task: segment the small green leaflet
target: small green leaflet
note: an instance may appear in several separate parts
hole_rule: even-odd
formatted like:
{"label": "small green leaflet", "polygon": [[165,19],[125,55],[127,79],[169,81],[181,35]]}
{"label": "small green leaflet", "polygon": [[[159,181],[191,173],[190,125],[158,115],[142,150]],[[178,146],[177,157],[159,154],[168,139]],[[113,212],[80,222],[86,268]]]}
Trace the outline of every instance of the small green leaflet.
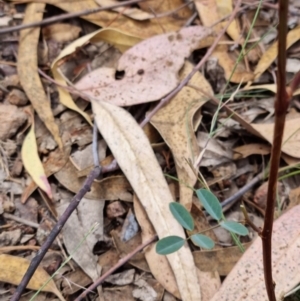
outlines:
{"label": "small green leaflet", "polygon": [[192,217],[185,207],[179,203],[173,202],[169,204],[169,206],[170,210],[174,217],[179,223],[181,226],[190,231],[192,231],[194,228],[194,222]]}
{"label": "small green leaflet", "polygon": [[200,247],[207,249],[212,249],[214,246],[215,245],[213,240],[208,237],[208,236],[200,234],[195,234],[191,236],[193,243]]}
{"label": "small green leaflet", "polygon": [[186,240],[182,238],[177,236],[168,236],[158,241],[156,245],[156,252],[161,255],[167,255],[177,251],[184,245],[185,241]]}
{"label": "small green leaflet", "polygon": [[219,223],[221,227],[227,230],[236,234],[244,236],[249,234],[249,232],[247,228],[243,225],[237,222],[231,221],[223,221]]}
{"label": "small green leaflet", "polygon": [[197,189],[196,192],[198,198],[209,215],[213,218],[218,221],[222,218],[222,208],[219,201],[213,193],[206,189]]}

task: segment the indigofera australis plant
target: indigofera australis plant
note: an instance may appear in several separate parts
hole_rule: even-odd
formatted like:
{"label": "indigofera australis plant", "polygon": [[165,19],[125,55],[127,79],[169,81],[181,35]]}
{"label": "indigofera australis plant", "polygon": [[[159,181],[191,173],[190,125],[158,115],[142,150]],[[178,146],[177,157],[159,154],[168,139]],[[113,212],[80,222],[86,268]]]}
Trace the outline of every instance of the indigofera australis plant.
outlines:
{"label": "indigofera australis plant", "polygon": [[[280,3],[279,46],[278,73],[278,87],[277,98],[275,106],[275,113],[276,117],[274,141],[270,167],[270,177],[267,210],[264,230],[261,232],[264,248],[264,257],[265,277],[269,300],[275,300],[272,277],[271,264],[271,239],[275,198],[276,186],[281,145],[284,126],[284,120],[289,101],[289,99],[298,85],[300,78],[299,74],[294,80],[287,91],[285,85],[285,42],[287,22],[287,1],[281,0]],[[214,195],[208,189],[201,189],[196,191],[198,197],[206,211],[218,222],[220,226],[230,231],[234,234],[245,235],[249,232],[242,224],[226,221],[223,216],[220,204]],[[47,250],[73,210],[75,210],[77,204],[82,196],[86,193],[94,178],[98,176],[101,171],[100,167],[96,165],[95,169],[88,178],[84,186],[75,197],[71,205],[55,227],[50,238],[38,254],[45,254]],[[186,230],[193,230],[193,221],[189,213],[184,207],[179,204],[174,202],[169,205],[170,210],[177,220]],[[12,300],[18,300],[22,292],[42,257],[34,258],[29,272],[19,287],[17,292]],[[193,242],[198,245],[205,248],[209,248],[213,246],[213,242],[204,235],[200,234],[195,234],[190,237]],[[165,238],[158,243],[158,251],[162,254],[170,254],[169,238]],[[180,236],[177,240],[177,251],[186,242]],[[167,246],[163,246],[163,241],[167,242]],[[94,286],[100,285],[100,281]],[[140,250],[144,247],[140,245]]]}
{"label": "indigofera australis plant", "polygon": [[[298,87],[300,82],[300,71],[295,77],[289,86],[290,87],[286,87],[286,43],[287,29],[288,1],[280,0],[279,5],[278,50],[277,90],[275,104],[275,122],[271,156],[268,173],[269,177],[266,208],[263,229],[261,230],[255,228],[262,240],[262,252],[265,286],[269,301],[276,301],[275,292],[275,288],[276,284],[273,280],[272,271],[272,235],[274,216],[274,210],[276,202],[276,191],[279,166],[286,114],[292,96],[294,92]],[[221,206],[215,196],[209,190],[201,189],[196,191],[198,197],[207,213],[216,220],[217,220],[220,226],[230,231],[240,235],[245,235],[249,232],[242,224],[225,221],[222,212]],[[184,246],[185,240],[175,236],[173,237],[165,237],[157,242],[156,249],[159,254],[168,254],[174,252]],[[182,206],[177,203],[170,203],[170,209],[173,215],[176,219],[186,230],[193,230],[193,220],[188,211]],[[212,248],[214,244],[209,238],[201,234],[194,234],[188,238],[195,244],[203,248]]]}

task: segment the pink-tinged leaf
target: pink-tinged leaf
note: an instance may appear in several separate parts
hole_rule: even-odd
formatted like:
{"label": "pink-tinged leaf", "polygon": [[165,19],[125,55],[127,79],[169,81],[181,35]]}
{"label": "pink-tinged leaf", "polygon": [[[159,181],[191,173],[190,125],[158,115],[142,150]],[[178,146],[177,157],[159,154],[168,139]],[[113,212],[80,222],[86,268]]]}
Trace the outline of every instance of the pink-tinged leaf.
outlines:
{"label": "pink-tinged leaf", "polygon": [[21,154],[23,163],[25,168],[28,173],[32,178],[32,179],[37,185],[40,188],[51,198],[52,198],[51,188],[47,179],[43,166],[39,157],[35,134],[34,129],[34,122],[33,117],[30,113],[32,121],[32,125],[23,142]]}

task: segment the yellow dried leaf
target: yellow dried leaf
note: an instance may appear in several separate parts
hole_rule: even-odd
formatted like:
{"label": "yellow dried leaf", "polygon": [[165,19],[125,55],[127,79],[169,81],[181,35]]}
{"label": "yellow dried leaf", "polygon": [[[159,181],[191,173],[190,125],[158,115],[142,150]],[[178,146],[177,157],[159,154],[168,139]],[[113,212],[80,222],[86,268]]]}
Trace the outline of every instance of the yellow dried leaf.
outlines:
{"label": "yellow dried leaf", "polygon": [[[13,256],[6,254],[0,254],[0,267],[1,265],[0,274],[0,281],[10,283],[16,285],[20,283],[28,267],[29,267],[30,261],[24,258]],[[26,288],[34,290],[39,290],[50,277],[47,273],[42,267],[38,267],[28,284]],[[41,291],[50,292],[56,295],[61,301],[65,301],[65,300],[57,288],[53,280],[50,280],[47,284]]]}
{"label": "yellow dried leaf", "polygon": [[[63,146],[59,131],[58,125],[56,123],[51,108],[50,102],[46,95],[38,73],[38,69],[37,62],[38,62],[37,53],[40,31],[40,27],[36,27],[23,30],[20,32],[18,57],[18,61],[17,65],[20,82],[30,101],[40,118],[53,136],[59,147],[62,148]],[[41,21],[43,18],[43,12],[46,5],[42,3],[29,3],[26,8],[23,24],[31,23]]]}
{"label": "yellow dried leaf", "polygon": [[[182,237],[186,237],[182,228],[172,215],[169,209],[169,204],[173,199],[165,179],[149,142],[143,131],[133,118],[128,112],[121,108],[105,102],[98,102],[92,101],[92,108],[98,128],[132,187],[146,210],[149,217],[157,233],[160,238],[171,235],[176,235]],[[177,252],[167,256],[174,273],[181,296],[183,301],[188,301],[201,300],[201,295],[196,270],[190,249],[186,245]]]}
{"label": "yellow dried leaf", "polygon": [[[277,41],[273,43],[263,55],[257,65],[254,72],[255,78],[255,79],[259,78],[262,73],[267,70],[267,69],[274,61],[277,57],[278,53],[278,43]],[[287,37],[286,45],[286,49],[287,49],[292,45],[299,40],[300,34],[300,26],[299,26],[288,32]]]}
{"label": "yellow dried leaf", "polygon": [[48,181],[42,164],[39,157],[34,128],[34,123],[33,116],[31,116],[32,120],[32,125],[23,142],[21,153],[23,163],[26,170],[33,180],[42,190],[46,192],[50,199],[52,196],[51,188]]}

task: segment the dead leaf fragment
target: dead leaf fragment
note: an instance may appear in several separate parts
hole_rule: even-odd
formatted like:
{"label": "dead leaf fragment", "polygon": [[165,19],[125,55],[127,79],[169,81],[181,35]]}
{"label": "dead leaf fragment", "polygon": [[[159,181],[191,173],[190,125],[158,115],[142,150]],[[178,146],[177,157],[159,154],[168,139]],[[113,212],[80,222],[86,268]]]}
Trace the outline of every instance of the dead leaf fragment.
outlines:
{"label": "dead leaf fragment", "polygon": [[[95,115],[95,119],[99,130],[110,148],[120,167],[126,176],[147,211],[149,218],[152,222],[159,237],[174,235],[185,237],[184,231],[174,218],[168,208],[169,204],[173,199],[159,165],[148,140],[143,131],[129,113],[123,109],[105,102],[97,102],[92,101],[92,108]],[[167,256],[176,278],[182,300],[201,300],[201,294],[196,271],[191,252],[186,245],[178,251]]]}
{"label": "dead leaf fragment", "polygon": [[[58,126],[55,122],[51,107],[50,102],[46,95],[38,73],[37,58],[37,48],[40,31],[40,27],[24,29],[20,33],[20,39],[18,55],[18,61],[17,65],[20,82],[26,94],[37,113],[55,139],[60,148],[63,146],[60,135]],[[45,3],[31,3],[27,5],[25,14],[23,24],[41,21],[43,17],[43,12],[45,7]]]}
{"label": "dead leaf fragment", "polygon": [[[300,125],[299,127],[300,117],[291,120],[287,120],[285,123],[285,126],[283,138],[283,142],[281,151],[288,155],[299,159],[300,157],[299,149],[300,147],[300,131],[299,133]],[[267,140],[268,142],[272,144],[273,142],[274,126],[273,122],[272,124],[253,124],[252,122],[251,127],[252,127],[263,136],[263,138]]]}
{"label": "dead leaf fragment", "polygon": [[175,88],[179,82],[178,73],[184,63],[184,59],[188,57],[192,51],[198,48],[201,40],[208,36],[211,32],[209,29],[201,26],[186,27],[178,31],[156,36],[139,43],[125,52],[118,61],[117,71],[124,72],[124,76],[116,81],[115,76],[116,70],[109,68],[99,68],[88,74],[79,81],[75,86],[78,90],[83,91],[88,96],[120,106],[126,106],[158,100]]}
{"label": "dead leaf fragment", "polygon": [[57,24],[53,24],[43,27],[42,30],[43,35],[44,39],[49,40],[54,40],[61,43],[65,43],[73,40],[77,38],[78,38],[80,31],[81,33],[81,28],[77,26],[72,24],[62,23],[55,23]]}
{"label": "dead leaf fragment", "polygon": [[[26,259],[21,257],[13,256],[6,254],[0,254],[0,263],[1,267],[0,272],[0,282],[7,282],[16,285],[20,283],[28,267],[29,267],[30,261]],[[33,276],[29,282],[27,286],[28,289],[39,290],[50,277],[47,273],[42,267],[38,267]],[[65,301],[65,300],[55,285],[54,281],[50,280],[46,286],[41,290],[44,291],[54,293],[61,301]]]}

